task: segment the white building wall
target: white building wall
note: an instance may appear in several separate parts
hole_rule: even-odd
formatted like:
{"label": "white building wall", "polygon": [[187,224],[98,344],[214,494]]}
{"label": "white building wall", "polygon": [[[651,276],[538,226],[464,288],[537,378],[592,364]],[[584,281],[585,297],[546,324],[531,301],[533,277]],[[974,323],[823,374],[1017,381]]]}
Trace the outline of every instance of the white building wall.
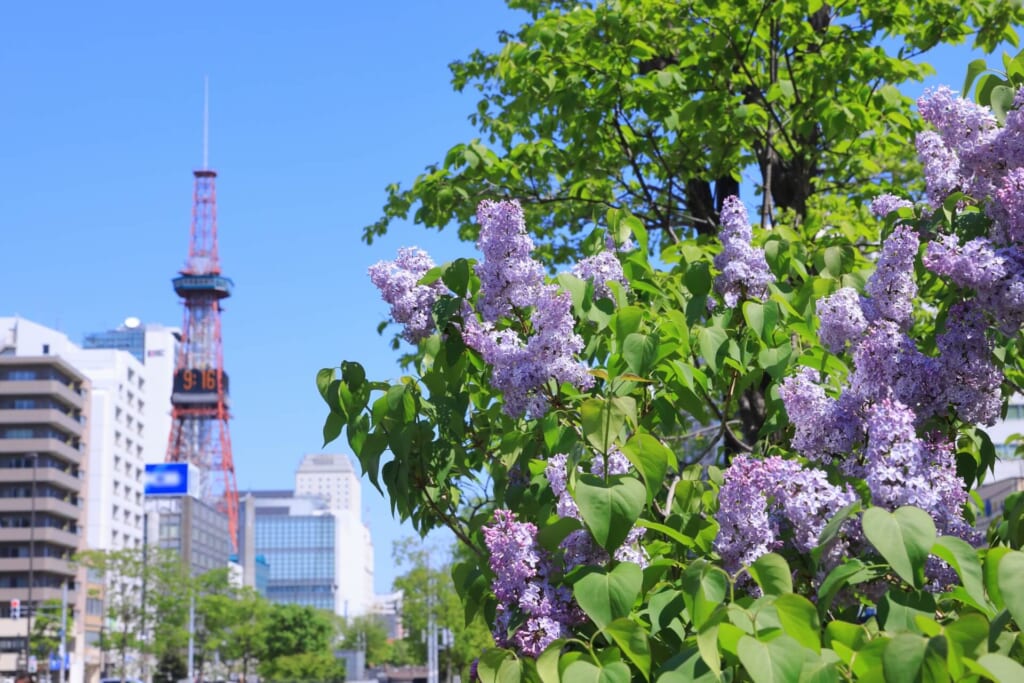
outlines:
{"label": "white building wall", "polygon": [[346,510],[359,517],[361,506],[361,496],[360,479],[349,457],[343,454],[310,454],[305,456],[296,472],[295,496],[319,496],[325,499],[330,510]]}
{"label": "white building wall", "polygon": [[180,333],[178,329],[148,323],[145,327],[145,351],[147,414],[147,430],[144,441],[144,458],[147,463],[159,463],[165,461],[171,427],[171,398],[173,387],[173,376]]}
{"label": "white building wall", "polygon": [[345,618],[352,618],[372,613],[374,607],[375,595],[373,591],[373,553],[368,529],[361,521],[357,515],[345,510],[336,510],[331,513],[336,518],[335,531],[335,574],[337,585],[335,596],[335,613]]}
{"label": "white building wall", "polygon": [[90,464],[87,474],[89,484],[87,538],[88,546],[95,549],[114,550],[126,548],[141,548],[143,536],[144,487],[144,441],[147,430],[146,368],[127,351],[108,349],[80,349],[65,354],[66,359],[80,369],[91,380],[93,391],[90,436]]}

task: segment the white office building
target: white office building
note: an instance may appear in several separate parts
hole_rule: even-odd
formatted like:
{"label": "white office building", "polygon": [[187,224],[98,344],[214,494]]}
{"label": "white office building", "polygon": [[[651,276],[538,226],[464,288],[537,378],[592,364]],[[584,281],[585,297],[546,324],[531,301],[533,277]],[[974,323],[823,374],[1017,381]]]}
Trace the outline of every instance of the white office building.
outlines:
{"label": "white office building", "polygon": [[165,460],[172,421],[171,417],[174,367],[181,336],[180,329],[152,323],[142,324],[139,319],[130,317],[118,328],[103,332],[86,334],[83,346],[87,349],[116,349],[127,351],[145,366],[146,395],[146,429],[142,439],[143,457],[146,463],[159,463]]}
{"label": "white office building", "polygon": [[361,499],[360,479],[349,457],[343,454],[309,454],[304,456],[296,472],[295,481],[295,496],[314,496],[322,498],[330,510],[347,510],[360,519]]}

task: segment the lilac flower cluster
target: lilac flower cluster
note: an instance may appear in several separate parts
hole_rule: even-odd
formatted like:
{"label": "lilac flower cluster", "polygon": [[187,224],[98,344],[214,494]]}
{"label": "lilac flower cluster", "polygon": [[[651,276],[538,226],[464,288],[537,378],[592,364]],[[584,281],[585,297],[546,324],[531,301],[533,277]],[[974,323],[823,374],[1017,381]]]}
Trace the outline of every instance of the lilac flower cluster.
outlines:
{"label": "lilac flower cluster", "polygon": [[411,343],[416,343],[433,333],[435,327],[432,315],[432,307],[447,288],[439,281],[426,285],[419,285],[419,281],[435,264],[427,253],[415,247],[406,247],[399,250],[397,258],[393,261],[380,261],[369,268],[370,281],[380,290],[382,297],[391,307],[391,319],[404,326],[402,337]]}
{"label": "lilac flower cluster", "polygon": [[990,109],[955,96],[947,87],[925,93],[918,103],[922,116],[937,129],[920,133],[917,148],[925,166],[930,199],[937,206],[954,190],[962,190],[982,204],[992,223],[988,236],[975,238],[962,245],[956,235],[944,235],[930,244],[924,259],[925,266],[962,287],[976,290],[975,303],[1008,335],[1016,334],[1024,323],[1024,183],[1024,88],[1015,95],[1014,109],[1007,113],[1004,127],[999,127]]}
{"label": "lilac flower cluster", "polygon": [[613,295],[607,283],[613,281],[621,283],[624,287],[628,286],[621,264],[614,249],[610,247],[595,256],[584,258],[574,265],[571,272],[582,279],[592,282],[594,287],[594,295],[598,298],[613,299]]}
{"label": "lilac flower cluster", "polygon": [[913,411],[895,401],[883,400],[870,408],[867,423],[868,436],[863,461],[848,469],[849,474],[863,478],[869,486],[872,504],[891,509],[906,505],[920,507],[932,516],[940,534],[958,536],[975,542],[977,534],[964,520],[960,512],[968,497],[962,481],[957,475],[952,444],[944,440],[923,441],[915,433]]}
{"label": "lilac flower cluster", "polygon": [[[582,528],[570,533],[560,545],[564,552],[565,571],[581,565],[605,565],[609,560],[608,553],[596,544],[588,531]],[[557,498],[556,512],[560,517],[581,520],[579,509],[567,487],[568,471],[568,455],[557,454],[548,460],[545,470],[552,491]],[[631,562],[646,568],[649,557],[639,543],[646,531],[643,527],[633,526],[623,543],[612,555],[616,561]],[[629,460],[614,446],[607,456],[607,471],[608,475],[625,474],[630,470]],[[605,457],[598,454],[591,463],[591,473],[600,477],[605,476]]]}
{"label": "lilac flower cluster", "polygon": [[924,260],[925,266],[936,273],[947,277],[958,286],[976,290],[972,305],[989,314],[1004,334],[1013,335],[1024,325],[1024,252],[1017,246],[996,248],[989,239],[982,237],[975,238],[961,245],[956,235],[944,235],[929,244]]}
{"label": "lilac flower cluster", "polygon": [[891,194],[883,194],[874,198],[870,205],[870,209],[873,215],[879,218],[884,218],[890,213],[899,209],[913,206],[913,202]]}
{"label": "lilac flower cluster", "polygon": [[574,603],[569,588],[551,583],[552,568],[547,554],[536,542],[537,529],[532,523],[516,521],[515,514],[507,510],[496,510],[494,524],[483,528],[484,539],[490,553],[490,567],[495,576],[492,587],[498,601],[497,614],[492,631],[496,644],[500,647],[513,647],[525,656],[537,657],[553,640],[570,635],[572,626],[581,620],[580,610]]}
{"label": "lilac flower cluster", "polygon": [[[483,320],[478,319],[467,306],[463,312],[463,338],[467,346],[477,351],[492,368],[491,382],[504,396],[504,412],[512,417],[544,415],[549,404],[543,388],[552,380],[569,383],[579,388],[588,388],[593,385],[593,378],[575,357],[583,348],[583,340],[574,330],[570,295],[544,283],[542,267],[531,256],[533,244],[526,232],[522,211],[517,202],[485,202],[480,203],[477,214],[482,227],[478,243],[485,259],[475,267],[482,281],[478,307]],[[507,318],[512,318],[530,307],[529,332],[522,333],[508,326]]]}
{"label": "lilac flower cluster", "polygon": [[[856,496],[849,486],[839,487],[829,483],[823,471],[803,468],[798,462],[775,456],[763,459],[755,459],[742,455],[735,458],[725,473],[725,481],[719,493],[720,510],[717,519],[721,527],[714,546],[722,558],[724,567],[731,572],[751,563],[763,554],[782,549],[787,542],[797,553],[805,553],[814,548],[824,527],[837,511],[856,500]],[[842,552],[835,552],[836,559]]]}
{"label": "lilac flower cluster", "polygon": [[768,285],[775,280],[768,267],[763,250],[751,246],[752,232],[746,209],[737,196],[731,196],[724,199],[721,215],[721,229],[719,234],[724,249],[714,258],[714,265],[721,272],[715,280],[715,288],[722,296],[727,306],[734,307],[740,299],[749,298],[764,300],[768,295]]}

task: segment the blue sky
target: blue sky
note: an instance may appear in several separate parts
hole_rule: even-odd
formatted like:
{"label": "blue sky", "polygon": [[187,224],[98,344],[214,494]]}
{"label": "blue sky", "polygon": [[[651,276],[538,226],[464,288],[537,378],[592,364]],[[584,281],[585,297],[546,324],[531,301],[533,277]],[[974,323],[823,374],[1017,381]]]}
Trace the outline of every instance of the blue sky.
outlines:
{"label": "blue sky", "polygon": [[[300,455],[320,450],[324,407],[313,383],[317,370],[345,359],[362,361],[373,379],[398,376],[394,353],[374,330],[388,312],[365,276],[367,267],[410,243],[429,250],[439,262],[470,251],[449,233],[438,234],[403,224],[369,248],[360,241],[361,227],[378,219],[388,182],[409,182],[429,163],[440,160],[450,145],[474,137],[467,118],[476,100],[451,92],[447,64],[479,48],[494,48],[499,30],[514,30],[524,18],[497,0],[404,1],[400,2],[297,2],[284,12],[280,3],[119,2],[7,3],[0,12],[0,129],[3,133],[0,173],[0,315],[17,314],[62,330],[78,342],[85,333],[114,328],[129,314],[148,322],[181,325],[182,309],[169,282],[186,261],[194,170],[202,163],[203,76],[210,81],[210,166],[217,170],[220,249],[223,272],[237,284],[223,316],[225,366],[231,377],[233,419],[231,430],[239,489],[290,487]],[[364,483],[364,516],[375,537],[377,591],[387,591],[395,574],[391,541],[412,532],[391,519],[387,501]],[[936,81],[959,87],[970,54],[963,48],[942,51]],[[348,451],[342,437],[331,450]]]}

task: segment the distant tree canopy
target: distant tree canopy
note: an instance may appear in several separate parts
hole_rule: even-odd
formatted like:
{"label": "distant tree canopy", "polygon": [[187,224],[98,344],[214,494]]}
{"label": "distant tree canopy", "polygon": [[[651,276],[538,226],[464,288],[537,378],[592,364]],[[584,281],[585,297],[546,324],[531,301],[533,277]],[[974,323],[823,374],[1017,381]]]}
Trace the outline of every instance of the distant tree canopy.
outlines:
{"label": "distant tree canopy", "polygon": [[896,185],[905,191],[922,188],[911,141],[921,125],[898,86],[934,72],[928,65],[915,61],[937,46],[972,40],[976,47],[989,52],[1004,41],[1017,42],[1013,27],[1024,19],[1019,2],[972,0],[960,3],[925,0],[829,4],[818,2],[636,0],[629,2],[510,0],[509,5],[531,16],[516,32],[500,34],[501,49],[494,53],[478,51],[451,66],[456,91],[475,90],[481,95],[471,119],[482,137],[452,146],[442,162],[430,164],[409,188],[391,184],[381,220],[365,228],[366,241],[385,233],[393,220],[412,217],[415,222],[437,230],[455,224],[462,239],[474,239],[479,227],[471,220],[478,201],[487,198],[519,199],[526,212],[526,224],[544,243],[536,255],[550,263],[570,260],[580,247],[585,226],[602,223],[609,207],[630,210],[666,243],[695,234],[714,233],[724,197],[736,193],[744,176],[762,191],[761,222],[769,222],[777,211],[789,211],[800,222],[817,207],[839,216],[857,213],[860,201]]}

